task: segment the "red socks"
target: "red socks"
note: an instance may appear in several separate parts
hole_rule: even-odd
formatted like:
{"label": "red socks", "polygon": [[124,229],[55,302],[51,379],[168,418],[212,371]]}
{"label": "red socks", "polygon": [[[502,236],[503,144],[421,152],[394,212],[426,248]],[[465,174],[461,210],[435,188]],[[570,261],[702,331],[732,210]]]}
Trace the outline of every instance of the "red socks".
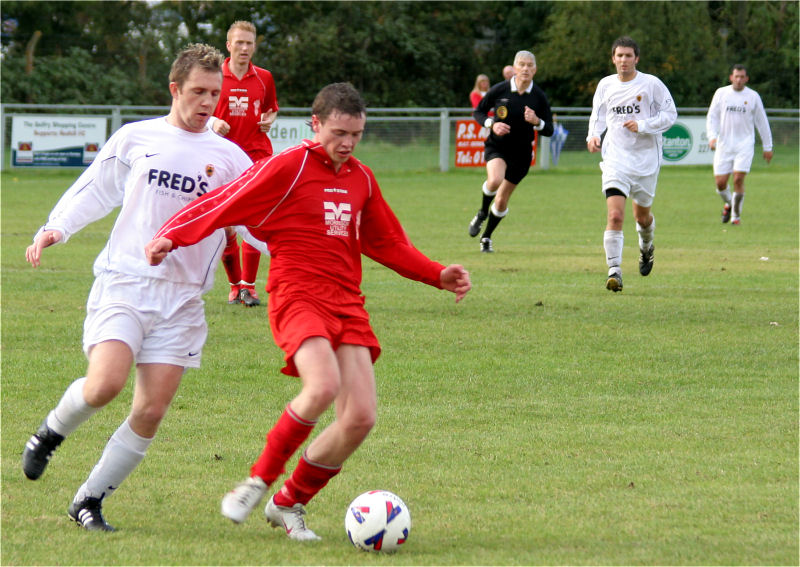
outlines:
{"label": "red socks", "polygon": [[296,468],[279,492],[274,495],[274,503],[279,506],[290,507],[298,502],[305,505],[335,476],[341,471],[341,466],[329,466],[309,461],[304,454],[300,459]]}
{"label": "red socks", "polygon": [[316,421],[308,421],[301,418],[294,413],[288,404],[286,409],[266,437],[267,441],[262,454],[251,468],[251,476],[258,476],[268,485],[272,484],[279,476],[285,472],[285,464],[289,459],[308,437],[316,424]]}
{"label": "red socks", "polygon": [[261,252],[243,240],[241,247],[242,255],[242,268],[241,273],[242,287],[252,290],[254,289],[261,256]]}
{"label": "red socks", "polygon": [[239,247],[236,232],[227,237],[226,244],[222,257],[222,262],[231,285],[238,285],[242,279],[242,273],[241,264],[239,256]]}

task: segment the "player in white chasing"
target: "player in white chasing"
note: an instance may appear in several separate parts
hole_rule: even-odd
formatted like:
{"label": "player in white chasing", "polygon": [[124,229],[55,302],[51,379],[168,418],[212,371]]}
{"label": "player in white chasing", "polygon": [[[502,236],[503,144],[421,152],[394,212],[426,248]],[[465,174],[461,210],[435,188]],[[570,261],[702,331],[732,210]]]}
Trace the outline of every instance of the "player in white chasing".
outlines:
{"label": "player in white chasing", "polygon": [[[607,223],[604,235],[604,245],[608,268],[606,288],[614,292],[620,292],[623,288],[621,267],[623,247],[623,227],[625,203],[629,196],[632,200],[632,210],[637,223],[640,250],[639,269],[641,276],[647,276],[652,269],[654,258],[654,241],[655,219],[651,212],[662,156],[662,133],[669,129],[677,118],[677,112],[671,95],[666,86],[655,76],[637,71],[636,66],[639,60],[639,47],[633,39],[623,35],[612,44],[612,61],[618,73],[603,78],[599,83],[594,98],[587,139],[588,152],[594,153],[602,150],[602,188],[607,202]],[[601,145],[601,136],[605,130],[605,138]]]}
{"label": "player in white chasing", "polygon": [[226,240],[221,229],[195,245],[175,252],[156,269],[145,259],[144,246],[159,227],[184,205],[211,190],[237,178],[252,162],[236,144],[214,134],[205,126],[216,105],[222,85],[222,54],[211,46],[195,44],[184,49],[173,62],[169,78],[172,103],[168,116],[125,125],[112,135],[93,162],[61,198],[25,253],[32,266],[39,266],[43,249],[66,240],[85,226],[122,206],[107,243],[94,263],[95,280],[87,302],[83,344],[88,360],[87,376],[76,379],[25,446],[22,458],[23,471],[32,481],[40,478],[54,451],[70,433],[118,395],[126,384],[132,365],[137,366],[131,413],[109,439],[101,458],[77,492],[68,510],[68,517],[87,530],[114,531],[102,515],[103,500],[112,494],[143,458],[177,390],[186,368],[199,367],[207,332],[202,296],[210,287]]}
{"label": "player in white chasing", "polygon": [[[745,177],[749,171],[753,160],[755,139],[754,126],[757,128],[762,142],[764,160],[769,164],[773,156],[773,145],[771,132],[763,104],[758,93],[745,85],[749,79],[746,69],[743,65],[737,64],[732,67],[729,79],[731,84],[716,90],[707,114],[707,134],[710,149],[715,151],[713,167],[717,191],[724,203],[721,220],[724,224],[730,221],[735,225],[739,225],[742,206],[745,192],[744,183]],[[733,174],[734,193],[732,196],[728,183],[731,173]]]}

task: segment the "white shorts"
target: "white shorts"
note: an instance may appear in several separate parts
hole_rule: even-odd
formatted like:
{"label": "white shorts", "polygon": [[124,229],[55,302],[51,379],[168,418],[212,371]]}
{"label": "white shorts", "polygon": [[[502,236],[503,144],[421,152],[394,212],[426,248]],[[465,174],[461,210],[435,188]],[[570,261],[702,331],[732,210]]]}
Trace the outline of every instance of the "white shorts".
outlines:
{"label": "white shorts", "polygon": [[752,163],[754,155],[754,146],[737,151],[727,150],[722,145],[718,145],[714,153],[713,166],[714,175],[728,175],[735,171],[749,173]]}
{"label": "white shorts", "polygon": [[632,175],[613,170],[609,168],[602,168],[602,191],[613,188],[622,192],[626,197],[631,198],[639,205],[643,207],[651,207],[654,200],[658,176],[658,171],[650,175],[642,176]]}
{"label": "white shorts", "polygon": [[109,340],[118,340],[127,344],[133,352],[136,363],[160,363],[192,368],[200,367],[202,351],[207,335],[207,326],[204,314],[204,304],[197,286],[189,286],[164,280],[134,276],[115,272],[104,272],[97,277],[90,292],[87,304],[87,313],[84,325],[83,348],[87,356],[94,345]]}

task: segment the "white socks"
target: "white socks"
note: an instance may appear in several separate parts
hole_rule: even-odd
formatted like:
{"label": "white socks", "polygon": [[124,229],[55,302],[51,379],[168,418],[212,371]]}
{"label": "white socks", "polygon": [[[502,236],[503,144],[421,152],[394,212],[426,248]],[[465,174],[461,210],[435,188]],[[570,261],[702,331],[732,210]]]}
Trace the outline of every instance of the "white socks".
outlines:
{"label": "white socks", "polygon": [[132,430],[127,418],[109,440],[100,459],[91,472],[87,480],[79,489],[75,496],[74,500],[79,501],[87,497],[101,498],[110,496],[138,465],[145,456],[147,449],[154,438],[145,438],[138,435]]}
{"label": "white socks", "polygon": [[86,382],[86,376],[76,380],[68,387],[55,409],[49,413],[46,420],[48,427],[60,435],[65,437],[72,433],[75,429],[100,409],[92,407],[85,402],[82,391],[84,383]]}
{"label": "white socks", "polygon": [[745,194],[743,193],[734,193],[733,197],[732,206],[732,220],[735,220],[739,219],[741,212],[743,201]]}
{"label": "white socks", "polygon": [[496,189],[494,192],[489,191],[487,186],[487,182],[485,181],[482,186],[482,191],[484,195],[492,197],[496,195],[497,191]]}
{"label": "white socks", "polygon": [[604,233],[604,244],[607,260],[607,264],[609,268],[609,274],[620,271],[619,266],[621,265],[623,245],[624,241],[623,231],[606,230]]}
{"label": "white socks", "polygon": [[505,211],[501,212],[498,211],[495,206],[495,203],[492,203],[490,210],[491,214],[499,218],[501,218],[505,217],[508,213],[508,207]]}
{"label": "white socks", "polygon": [[729,204],[731,203],[732,195],[729,187],[726,187],[726,189],[722,191],[717,190],[717,192],[720,197],[723,201],[724,203]]}
{"label": "white socks", "polygon": [[637,221],[636,226],[639,239],[639,246],[640,250],[647,251],[652,243],[654,238],[654,232],[656,224],[653,216],[652,221],[648,227],[642,227]]}

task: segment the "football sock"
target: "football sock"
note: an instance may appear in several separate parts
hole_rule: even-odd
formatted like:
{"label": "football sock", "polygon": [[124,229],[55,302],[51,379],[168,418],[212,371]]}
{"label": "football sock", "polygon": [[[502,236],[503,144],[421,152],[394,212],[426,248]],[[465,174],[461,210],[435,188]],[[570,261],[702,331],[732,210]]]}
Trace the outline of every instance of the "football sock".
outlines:
{"label": "football sock", "polygon": [[484,215],[488,215],[490,206],[496,195],[497,191],[492,192],[488,189],[486,181],[484,182],[482,188],[482,199],[481,210]]}
{"label": "football sock", "polygon": [[648,250],[653,241],[654,237],[655,223],[655,219],[653,215],[651,224],[647,227],[642,227],[637,221],[636,226],[639,239],[639,244],[640,250]]}
{"label": "football sock", "polygon": [[272,484],[279,476],[285,472],[285,464],[292,455],[308,437],[315,426],[317,422],[305,420],[296,415],[288,404],[285,410],[266,437],[266,444],[261,455],[251,468],[251,476],[258,476],[268,485]]}
{"label": "football sock", "polygon": [[241,264],[239,254],[239,247],[236,232],[227,237],[226,246],[223,252],[222,258],[222,262],[231,285],[238,285],[242,278]]}
{"label": "football sock", "polygon": [[737,220],[740,216],[744,197],[744,193],[737,193],[739,192],[733,194],[732,211],[732,218]]}
{"label": "football sock", "polygon": [[91,406],[87,404],[83,396],[83,386],[87,380],[85,376],[74,381],[66,390],[58,404],[48,415],[46,420],[48,427],[60,435],[65,437],[72,433],[76,428],[87,420],[100,409]]}
{"label": "football sock", "polygon": [[718,194],[723,201],[724,203],[729,204],[731,203],[731,199],[732,197],[731,192],[729,187],[726,187],[725,190],[721,191],[717,190]]}
{"label": "football sock", "polygon": [[501,213],[496,210],[496,209],[493,203],[490,209],[487,223],[486,228],[483,233],[482,238],[491,238],[492,233],[501,221],[508,213],[508,209],[507,209]]}
{"label": "football sock", "polygon": [[243,281],[243,286],[249,289],[254,289],[261,257],[261,252],[251,245],[246,242],[242,242],[241,248],[242,260],[241,278]]}
{"label": "football sock", "polygon": [[275,504],[279,506],[290,507],[298,502],[305,505],[335,476],[341,471],[341,466],[330,466],[308,460],[304,454],[299,460],[297,466],[292,474],[286,481],[280,491],[275,494],[274,499]]}
{"label": "football sock", "polygon": [[618,266],[621,266],[624,238],[623,231],[607,230],[604,233],[604,247],[607,259],[607,264],[610,269],[609,274],[612,272],[611,268],[617,268],[612,271],[620,271]]}
{"label": "football sock", "polygon": [[79,501],[87,497],[101,498],[110,496],[130,474],[143,459],[153,438],[144,438],[134,432],[126,419],[109,440],[100,459],[91,472],[87,480],[79,489],[74,500]]}

